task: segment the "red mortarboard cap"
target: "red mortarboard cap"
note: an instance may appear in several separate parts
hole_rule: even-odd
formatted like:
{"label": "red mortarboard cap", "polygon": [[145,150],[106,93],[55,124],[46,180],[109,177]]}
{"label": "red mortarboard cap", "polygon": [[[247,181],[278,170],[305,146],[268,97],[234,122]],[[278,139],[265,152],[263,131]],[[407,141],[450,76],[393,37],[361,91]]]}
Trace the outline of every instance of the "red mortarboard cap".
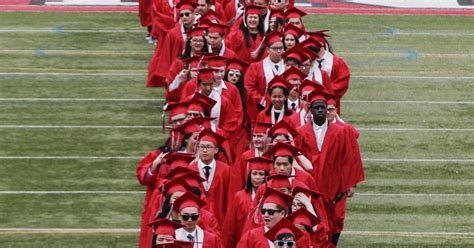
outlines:
{"label": "red mortarboard cap", "polygon": [[291,58],[296,60],[300,62],[301,63],[309,59],[310,59],[307,55],[300,51],[301,50],[297,47],[293,47],[289,49],[282,54],[282,57],[285,59]]}
{"label": "red mortarboard cap", "polygon": [[287,34],[291,34],[298,38],[305,34],[305,31],[299,28],[292,24],[287,24],[284,30],[284,34],[287,35]]}
{"label": "red mortarboard cap", "polygon": [[328,98],[327,103],[327,105],[331,105],[335,106],[337,101],[336,100],[334,97],[330,97],[332,98]]}
{"label": "red mortarboard cap", "polygon": [[310,196],[313,198],[311,199],[316,199],[320,197],[321,195],[322,194],[318,192],[310,189],[306,187],[298,186],[296,186],[293,190],[293,195],[296,195],[298,193],[302,193],[307,196],[309,197]]}
{"label": "red mortarboard cap", "polygon": [[192,248],[193,246],[191,242],[190,245],[191,246],[184,246],[181,244],[176,243],[176,241],[173,242],[175,243],[169,243],[157,244],[151,247],[158,248],[184,248],[188,247]]}
{"label": "red mortarboard cap", "polygon": [[323,45],[323,43],[311,37],[308,37],[302,42],[297,45],[305,48],[314,47],[322,47]]}
{"label": "red mortarboard cap", "polygon": [[294,241],[296,241],[300,239],[304,234],[302,231],[287,219],[283,218],[274,226],[267,232],[266,232],[264,236],[268,239],[274,242],[280,234],[289,234],[294,237]]}
{"label": "red mortarboard cap", "polygon": [[324,89],[325,89],[323,85],[314,81],[306,79],[304,79],[301,84],[299,88],[299,90],[301,94],[306,91],[312,91],[317,90],[324,91]]}
{"label": "red mortarboard cap", "polygon": [[183,10],[193,10],[197,7],[197,3],[195,1],[189,0],[180,0],[176,5],[176,9],[178,9],[178,13]]}
{"label": "red mortarboard cap", "polygon": [[162,192],[165,196],[169,196],[176,192],[187,192],[191,190],[190,186],[188,185],[184,179],[180,178],[175,178],[165,183],[163,187],[163,192]]}
{"label": "red mortarboard cap", "polygon": [[221,67],[226,65],[227,58],[220,56],[210,56],[205,58],[204,59],[205,63],[210,67]]}
{"label": "red mortarboard cap", "polygon": [[283,10],[274,9],[270,9],[271,13],[270,11],[270,20],[273,17],[280,18],[278,19],[282,19],[284,20],[285,18]]}
{"label": "red mortarboard cap", "polygon": [[208,33],[216,33],[225,34],[227,30],[229,27],[227,25],[215,23],[210,23],[208,29]]}
{"label": "red mortarboard cap", "polygon": [[209,112],[216,103],[216,101],[198,92],[196,92],[189,102],[188,108],[188,112],[190,111],[205,112],[205,111]]}
{"label": "red mortarboard cap", "polygon": [[203,117],[199,116],[201,117],[193,117],[196,118],[202,122],[201,126],[204,128],[211,128],[211,121],[217,119],[214,117]]}
{"label": "red mortarboard cap", "polygon": [[324,32],[330,31],[328,30],[318,30],[320,31],[311,32],[307,32],[308,35],[315,40],[323,44],[327,43],[326,37],[330,37],[329,35]]}
{"label": "red mortarboard cap", "polygon": [[209,27],[213,22],[210,20],[206,18],[204,20],[201,15],[201,18],[199,20],[198,27],[199,27],[203,28],[208,29]]}
{"label": "red mortarboard cap", "polygon": [[175,168],[179,166],[186,167],[188,167],[191,162],[195,159],[195,156],[192,154],[181,152],[175,152],[168,154],[165,158],[167,163],[171,169]]}
{"label": "red mortarboard cap", "polygon": [[293,201],[293,197],[292,196],[273,189],[266,186],[265,190],[264,199],[263,203],[272,203],[277,205],[281,207],[286,210],[288,210],[289,206],[291,205]]}
{"label": "red mortarboard cap", "polygon": [[331,97],[326,91],[322,90],[319,90],[317,89],[313,91],[308,95],[308,102],[312,103],[313,102],[318,100],[322,100],[326,102],[329,101],[327,100]]}
{"label": "red mortarboard cap", "polygon": [[188,36],[191,37],[202,37],[206,36],[206,28],[202,27],[197,27],[195,28],[194,28],[188,31]]}
{"label": "red mortarboard cap", "polygon": [[[187,120],[183,123],[175,128],[174,130],[175,130],[184,135],[191,133],[200,132],[202,128],[202,122],[200,119],[196,118],[192,118],[192,119]],[[203,111],[198,111],[201,112]]]}
{"label": "red mortarboard cap", "polygon": [[286,9],[285,15],[286,19],[295,18],[301,18],[306,15],[306,12],[303,11],[297,8],[294,7],[287,10]]}
{"label": "red mortarboard cap", "polygon": [[307,76],[307,75],[298,69],[296,67],[292,66],[284,72],[281,76],[282,77],[288,81],[296,79],[300,80],[300,81],[306,78]]}
{"label": "red mortarboard cap", "polygon": [[[178,177],[180,177],[190,172],[199,173],[199,172],[193,169],[188,165],[184,166],[180,165],[176,165],[175,167],[171,168],[170,172],[166,175],[167,180],[168,179],[172,179]],[[188,183],[190,186],[192,185]]]}
{"label": "red mortarboard cap", "polygon": [[307,226],[311,228],[315,226],[322,221],[321,220],[320,218],[314,215],[305,208],[301,208],[296,211],[286,218],[294,224],[298,224]]}
{"label": "red mortarboard cap", "polygon": [[190,64],[190,68],[198,68],[200,63],[202,59],[200,56],[193,56],[183,60],[186,63]]}
{"label": "red mortarboard cap", "polygon": [[253,133],[267,133],[268,129],[272,127],[273,125],[274,124],[270,123],[256,121],[254,125]]}
{"label": "red mortarboard cap", "polygon": [[276,174],[278,175],[274,175],[267,177],[267,183],[270,184],[272,189],[288,188],[292,188],[292,186],[290,182],[290,178],[291,178],[294,176]]}
{"label": "red mortarboard cap", "polygon": [[206,205],[206,203],[191,192],[187,192],[184,194],[175,201],[173,205],[173,210],[178,211],[188,207],[194,207],[199,209],[204,206]]}
{"label": "red mortarboard cap", "polygon": [[306,57],[307,57],[312,61],[318,58],[319,57],[317,53],[314,52],[306,47],[301,46],[297,45],[297,46],[302,53],[306,55]]}
{"label": "red mortarboard cap", "polygon": [[225,138],[218,134],[214,132],[210,129],[205,129],[199,134],[198,139],[198,141],[207,141],[211,142],[217,146],[219,146],[223,143],[225,142]]}
{"label": "red mortarboard cap", "polygon": [[246,8],[246,13],[244,14],[249,15],[260,15],[261,11],[264,8],[254,5],[248,5]]}
{"label": "red mortarboard cap", "polygon": [[215,76],[214,75],[215,69],[209,68],[202,68],[198,69],[198,80],[213,80]]}
{"label": "red mortarboard cap", "polygon": [[265,170],[267,171],[271,169],[271,165],[273,162],[272,160],[262,157],[256,157],[245,160],[249,163],[249,170]]}
{"label": "red mortarboard cap", "polygon": [[282,142],[278,142],[269,150],[265,153],[275,157],[280,156],[290,156],[294,157],[298,155],[299,151],[299,150],[297,147],[293,146],[290,144]]}
{"label": "red mortarboard cap", "polygon": [[205,24],[215,23],[221,23],[221,22],[218,18],[216,12],[213,10],[211,9],[208,11],[200,17],[200,23],[205,22],[203,21],[208,21],[210,22]]}
{"label": "red mortarboard cap", "polygon": [[294,86],[286,80],[280,76],[274,76],[274,78],[270,81],[268,85],[268,89],[272,89],[274,87],[281,87],[286,88],[289,90],[291,90]]}
{"label": "red mortarboard cap", "polygon": [[276,42],[281,41],[282,41],[283,34],[281,32],[277,31],[273,31],[264,36],[263,43],[268,47],[269,47]]}
{"label": "red mortarboard cap", "polygon": [[227,69],[230,70],[230,69],[243,71],[247,68],[248,64],[247,63],[240,60],[236,58],[233,58],[227,61]]}
{"label": "red mortarboard cap", "polygon": [[268,136],[271,137],[272,137],[277,134],[282,134],[287,135],[291,134],[292,137],[296,137],[298,134],[297,130],[294,128],[284,120],[282,120],[276,124],[268,130]]}
{"label": "red mortarboard cap", "polygon": [[175,236],[175,230],[180,228],[184,226],[179,223],[175,222],[168,219],[158,219],[148,224],[148,226],[152,228],[154,233],[156,234],[167,235]]}
{"label": "red mortarboard cap", "polygon": [[207,180],[205,179],[200,176],[198,171],[195,171],[193,170],[189,172],[180,176],[183,178],[189,186],[194,187],[200,187],[201,183]]}
{"label": "red mortarboard cap", "polygon": [[188,110],[187,109],[188,103],[186,102],[178,102],[176,103],[168,103],[168,105],[166,107],[165,111],[169,111],[169,114],[168,114],[171,121],[175,116],[182,114],[187,114]]}

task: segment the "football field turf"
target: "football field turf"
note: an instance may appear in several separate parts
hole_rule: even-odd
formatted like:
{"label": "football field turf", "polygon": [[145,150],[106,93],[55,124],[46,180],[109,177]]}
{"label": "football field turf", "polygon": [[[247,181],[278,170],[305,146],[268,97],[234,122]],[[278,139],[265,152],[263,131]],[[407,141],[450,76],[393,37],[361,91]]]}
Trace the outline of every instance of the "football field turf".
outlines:
{"label": "football field turf", "polygon": [[[160,130],[163,89],[145,88],[146,68],[154,47],[145,43],[145,31],[139,28],[136,14],[114,13],[0,13],[0,247],[136,247],[145,188],[138,184],[134,174],[136,163],[141,156],[161,145],[164,137]],[[361,129],[360,145],[365,164],[366,181],[358,187],[356,196],[349,201],[346,226],[340,241],[340,247],[382,247],[413,246],[472,247],[474,243],[474,54],[472,17],[438,16],[350,16],[323,15],[306,17],[306,29],[330,29],[330,41],[336,53],[346,60],[352,72],[350,88],[342,104],[342,118]]]}

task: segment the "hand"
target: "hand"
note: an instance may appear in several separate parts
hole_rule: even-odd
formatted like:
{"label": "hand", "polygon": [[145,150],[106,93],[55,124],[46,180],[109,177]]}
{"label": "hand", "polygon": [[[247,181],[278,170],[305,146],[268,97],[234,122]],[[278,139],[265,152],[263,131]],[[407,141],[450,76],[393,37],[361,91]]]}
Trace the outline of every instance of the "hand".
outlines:
{"label": "hand", "polygon": [[184,81],[188,80],[189,72],[189,71],[190,70],[184,69],[179,72],[178,77],[182,80],[180,81]]}
{"label": "hand", "polygon": [[311,197],[307,197],[306,195],[302,193],[298,193],[298,195],[297,193],[294,199],[304,205],[307,209],[311,207],[312,206],[311,201]]}
{"label": "hand", "polygon": [[153,173],[154,173],[159,166],[163,161],[163,158],[170,152],[165,152],[167,153],[162,153],[154,160],[150,169],[152,174]]}
{"label": "hand", "polygon": [[347,193],[347,197],[350,198],[354,196],[355,192],[355,187],[351,187],[351,189],[350,187]]}

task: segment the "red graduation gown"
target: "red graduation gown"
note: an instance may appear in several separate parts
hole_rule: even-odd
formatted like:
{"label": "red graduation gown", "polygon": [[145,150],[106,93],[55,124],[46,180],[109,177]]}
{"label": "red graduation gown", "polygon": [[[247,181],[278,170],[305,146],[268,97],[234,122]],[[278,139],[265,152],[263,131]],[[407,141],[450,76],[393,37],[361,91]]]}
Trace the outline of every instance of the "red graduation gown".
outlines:
{"label": "red graduation gown", "polygon": [[226,215],[222,233],[223,235],[224,247],[235,247],[239,241],[243,233],[243,228],[246,222],[249,211],[252,205],[252,200],[251,193],[246,192],[245,190],[241,190],[235,194],[231,204],[229,204],[229,208]]}
{"label": "red graduation gown", "polygon": [[262,61],[255,62],[249,65],[248,69],[246,71],[244,79],[245,84],[244,84],[247,95],[247,112],[249,117],[253,122],[257,116],[260,111],[256,105],[260,104],[265,95],[266,86],[269,82],[266,81],[263,63],[263,59]]}
{"label": "red graduation gown", "polygon": [[268,239],[264,236],[265,234],[264,227],[262,226],[263,227],[258,227],[251,230],[245,233],[242,237],[237,246],[237,248],[270,248]]}
{"label": "red graduation gown", "polygon": [[141,25],[141,26],[146,27],[151,26],[152,24],[152,19],[151,15],[152,7],[152,0],[139,0],[138,3],[139,17]]}
{"label": "red graduation gown", "polygon": [[350,76],[350,72],[349,68],[343,59],[334,54],[333,55],[333,65],[329,74],[330,74],[331,86],[333,90],[336,95],[341,96],[337,100],[336,105],[339,115],[341,110],[340,102],[340,98],[345,95],[349,87]]}
{"label": "red graduation gown", "polygon": [[246,160],[250,159],[255,157],[255,148],[246,151],[239,156],[236,157],[236,160],[234,164],[231,168],[231,175],[229,189],[229,195],[232,195],[239,191],[244,189],[248,175],[247,167],[247,163]]}
{"label": "red graduation gown", "polygon": [[[267,109],[264,109],[258,113],[256,120],[258,122],[263,122],[275,124],[278,122],[272,123],[271,111],[269,116],[266,113]],[[282,121],[283,120],[285,120],[288,124],[293,125],[292,120],[291,122],[291,117],[294,113],[293,111],[289,110],[287,111],[291,113],[289,114],[282,113],[283,115]],[[270,106],[269,106],[267,107],[272,107]]]}
{"label": "red graduation gown", "polygon": [[[227,194],[229,182],[230,169],[228,165],[220,161],[216,160],[216,164],[215,169],[214,176],[212,180],[212,183],[208,191],[203,190],[204,196],[206,194],[207,204],[204,208],[208,210],[215,215],[220,225],[222,225],[224,221],[225,214],[227,209]],[[199,170],[199,167],[197,161],[190,164],[191,169]]]}
{"label": "red graduation gown", "polygon": [[228,35],[226,44],[229,44],[229,48],[236,53],[234,58],[237,58],[249,64],[254,61],[251,57],[251,52],[256,50],[260,44],[263,38],[260,34],[256,34],[258,35],[254,41],[252,37],[250,37],[250,47],[247,47],[244,38],[242,31],[239,28],[234,30]]}

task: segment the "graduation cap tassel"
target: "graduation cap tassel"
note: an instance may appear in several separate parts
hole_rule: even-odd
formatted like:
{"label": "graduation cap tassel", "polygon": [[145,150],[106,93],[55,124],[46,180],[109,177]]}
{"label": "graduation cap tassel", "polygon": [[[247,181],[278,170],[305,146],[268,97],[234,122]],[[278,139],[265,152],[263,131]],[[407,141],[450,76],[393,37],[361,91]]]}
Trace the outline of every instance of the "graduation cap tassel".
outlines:
{"label": "graduation cap tassel", "polygon": [[163,107],[163,111],[161,115],[162,121],[162,133],[165,134],[165,119],[164,121],[165,115],[165,111],[168,105],[166,102],[165,105]]}

